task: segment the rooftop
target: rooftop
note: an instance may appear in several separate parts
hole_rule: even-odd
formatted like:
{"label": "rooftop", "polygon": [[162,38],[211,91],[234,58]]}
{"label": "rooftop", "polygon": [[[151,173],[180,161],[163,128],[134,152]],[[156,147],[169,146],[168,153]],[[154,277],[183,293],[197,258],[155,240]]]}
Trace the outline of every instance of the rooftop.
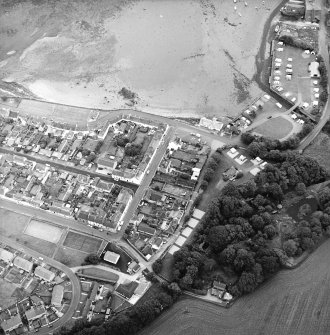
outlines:
{"label": "rooftop", "polygon": [[107,251],[104,256],[104,260],[113,264],[117,264],[118,260],[120,259],[120,255],[116,253],[109,251]]}

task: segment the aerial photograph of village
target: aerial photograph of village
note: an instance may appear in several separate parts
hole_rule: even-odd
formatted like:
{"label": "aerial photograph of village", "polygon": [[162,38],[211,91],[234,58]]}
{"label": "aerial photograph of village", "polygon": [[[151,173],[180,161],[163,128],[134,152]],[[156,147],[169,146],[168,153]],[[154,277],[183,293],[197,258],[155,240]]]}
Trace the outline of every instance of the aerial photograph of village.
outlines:
{"label": "aerial photograph of village", "polygon": [[329,102],[330,0],[0,0],[0,334],[82,335],[330,335],[330,106]]}

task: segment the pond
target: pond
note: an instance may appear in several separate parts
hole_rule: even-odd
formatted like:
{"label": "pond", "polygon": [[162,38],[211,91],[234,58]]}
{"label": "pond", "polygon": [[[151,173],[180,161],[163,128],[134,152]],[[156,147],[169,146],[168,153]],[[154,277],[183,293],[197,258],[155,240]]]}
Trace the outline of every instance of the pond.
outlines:
{"label": "pond", "polygon": [[311,197],[303,199],[302,199],[288,208],[287,210],[287,214],[297,221],[305,220],[309,220],[311,216],[311,214],[317,210],[318,208],[318,203],[315,197]]}

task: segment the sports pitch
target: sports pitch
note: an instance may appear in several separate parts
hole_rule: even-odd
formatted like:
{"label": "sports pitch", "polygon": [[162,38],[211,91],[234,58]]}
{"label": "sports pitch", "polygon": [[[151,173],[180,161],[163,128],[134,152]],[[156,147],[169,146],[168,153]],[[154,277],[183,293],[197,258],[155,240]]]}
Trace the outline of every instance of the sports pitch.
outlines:
{"label": "sports pitch", "polygon": [[34,220],[32,219],[29,223],[24,232],[27,235],[35,237],[52,243],[57,244],[61,237],[64,230],[60,228],[51,224],[45,222]]}
{"label": "sports pitch", "polygon": [[92,253],[92,252],[96,253],[99,249],[102,243],[102,240],[97,238],[91,237],[87,235],[81,234],[75,232],[69,231],[63,243],[63,246],[78,250],[87,253]]}

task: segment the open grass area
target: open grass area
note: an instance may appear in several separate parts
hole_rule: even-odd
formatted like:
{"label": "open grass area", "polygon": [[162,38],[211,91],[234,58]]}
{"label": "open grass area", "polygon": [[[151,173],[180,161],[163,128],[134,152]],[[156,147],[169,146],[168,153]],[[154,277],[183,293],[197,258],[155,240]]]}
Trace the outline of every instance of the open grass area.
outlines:
{"label": "open grass area", "polygon": [[63,246],[78,250],[82,252],[89,253],[97,253],[102,243],[102,240],[97,238],[92,237],[87,235],[69,231],[63,243]]}
{"label": "open grass area", "polygon": [[302,264],[298,268],[291,270],[283,270],[266,282],[256,291],[237,300],[231,308],[226,309],[191,298],[183,298],[168,311],[163,314],[153,323],[142,331],[141,335],[169,334],[174,335],[192,334],[207,335],[219,334],[232,335],[261,334],[274,335],[322,335],[327,334],[330,327],[330,320],[328,313],[330,306],[330,288],[329,284],[330,270],[328,261],[330,249],[330,240],[327,240]]}
{"label": "open grass area", "polygon": [[319,164],[323,165],[327,170],[330,174],[330,149],[329,151],[330,145],[330,136],[322,132],[315,138],[315,140],[305,149],[304,154],[308,156],[317,160]]}
{"label": "open grass area", "polygon": [[71,267],[80,266],[84,261],[86,257],[86,253],[76,250],[70,248],[60,247],[54,256],[54,259],[69,267]]}
{"label": "open grass area", "polygon": [[5,237],[11,238],[20,243],[46,256],[51,256],[55,250],[56,245],[54,244],[36,237],[27,235],[24,232],[28,224],[30,217],[22,214],[16,213],[6,209],[0,208],[0,235],[7,236]]}
{"label": "open grass area", "polygon": [[45,222],[39,221],[32,219],[27,226],[24,232],[27,235],[39,238],[49,242],[57,244],[60,239],[63,232],[63,229],[62,229],[57,226]]}
{"label": "open grass area", "polygon": [[16,298],[13,296],[12,296],[17,286],[12,283],[10,283],[2,278],[0,278],[0,307],[3,308],[11,305],[15,303],[16,302]]}
{"label": "open grass area", "polygon": [[255,132],[263,136],[274,139],[280,139],[286,136],[290,133],[293,128],[293,127],[292,123],[288,120],[282,117],[277,117],[268,120],[262,124],[254,128],[254,133]]}

